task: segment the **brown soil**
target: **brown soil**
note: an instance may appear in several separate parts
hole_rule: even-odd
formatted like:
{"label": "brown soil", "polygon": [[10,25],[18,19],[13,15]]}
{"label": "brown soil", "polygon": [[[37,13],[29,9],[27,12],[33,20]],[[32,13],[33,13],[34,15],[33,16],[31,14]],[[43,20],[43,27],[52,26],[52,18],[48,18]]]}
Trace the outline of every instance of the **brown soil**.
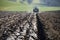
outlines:
{"label": "brown soil", "polygon": [[45,30],[47,40],[60,40],[60,11],[52,11],[54,12],[51,11],[49,12],[43,12],[39,14],[38,14],[40,21],[40,23],[41,21],[44,26],[43,25],[44,28],[44,32]]}
{"label": "brown soil", "polygon": [[[26,32],[26,34],[24,34],[25,36],[24,37],[25,37],[25,40],[27,40],[27,36],[26,35],[30,35],[32,32],[33,34],[37,34],[37,28],[36,28],[37,26],[36,26],[37,24],[35,24],[37,22],[35,17],[37,16],[33,14],[27,13],[27,12],[2,12],[2,11],[0,11],[0,38],[1,40],[4,40],[4,37],[1,35],[6,34],[5,38],[8,35],[9,38],[11,36],[11,34],[13,34],[16,35],[14,33],[17,29],[20,30],[20,33],[21,31],[23,32],[22,30],[26,29],[26,31],[28,31],[29,33],[27,34],[27,32]],[[39,21],[43,24],[43,29],[46,35],[46,40],[60,40],[60,11],[49,11],[49,12],[43,12],[38,14]],[[32,36],[33,39],[37,40],[37,37],[35,37],[35,35]],[[32,30],[30,33],[28,30]],[[23,25],[23,28],[21,29],[22,25]],[[20,29],[17,28],[20,28]],[[20,30],[21,29],[21,30]],[[31,38],[31,37],[30,37]]]}

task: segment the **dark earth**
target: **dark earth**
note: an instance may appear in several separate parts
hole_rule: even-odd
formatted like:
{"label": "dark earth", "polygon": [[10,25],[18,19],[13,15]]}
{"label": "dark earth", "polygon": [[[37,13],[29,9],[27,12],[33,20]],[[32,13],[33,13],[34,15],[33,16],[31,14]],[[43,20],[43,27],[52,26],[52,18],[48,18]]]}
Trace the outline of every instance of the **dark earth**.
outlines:
{"label": "dark earth", "polygon": [[24,12],[19,12],[5,11],[0,11],[0,40],[60,40],[60,11],[54,11],[42,12],[37,14]]}

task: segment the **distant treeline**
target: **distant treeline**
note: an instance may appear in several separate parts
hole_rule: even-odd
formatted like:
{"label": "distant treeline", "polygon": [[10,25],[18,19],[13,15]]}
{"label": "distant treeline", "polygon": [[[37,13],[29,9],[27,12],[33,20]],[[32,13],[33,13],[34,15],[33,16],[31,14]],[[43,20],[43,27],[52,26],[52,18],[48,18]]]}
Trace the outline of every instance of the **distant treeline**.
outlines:
{"label": "distant treeline", "polygon": [[28,2],[26,3],[30,4],[34,1],[32,0],[7,0],[9,1],[13,1],[14,2],[19,1],[21,3]]}
{"label": "distant treeline", "polygon": [[60,0],[40,0],[41,2],[40,3],[41,5],[50,6],[60,6]]}
{"label": "distant treeline", "polygon": [[[38,0],[40,1],[39,5],[50,6],[60,6],[60,0]],[[35,0],[18,0],[21,4],[22,3],[27,2],[29,4],[33,4],[31,3]],[[12,1],[16,2],[17,0],[10,0],[8,1]]]}

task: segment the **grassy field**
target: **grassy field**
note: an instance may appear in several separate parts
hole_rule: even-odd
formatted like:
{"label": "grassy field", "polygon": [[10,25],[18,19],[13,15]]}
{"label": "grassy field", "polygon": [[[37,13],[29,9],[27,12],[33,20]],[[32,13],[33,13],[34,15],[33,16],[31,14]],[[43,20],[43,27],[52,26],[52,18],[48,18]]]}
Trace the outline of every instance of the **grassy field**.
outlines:
{"label": "grassy field", "polygon": [[[5,0],[0,0],[0,11],[32,11],[33,7],[33,5],[28,5],[27,3],[23,4],[15,2],[13,2]],[[39,7],[40,11],[51,11],[56,10],[60,10],[60,7],[51,7],[41,6]]]}

